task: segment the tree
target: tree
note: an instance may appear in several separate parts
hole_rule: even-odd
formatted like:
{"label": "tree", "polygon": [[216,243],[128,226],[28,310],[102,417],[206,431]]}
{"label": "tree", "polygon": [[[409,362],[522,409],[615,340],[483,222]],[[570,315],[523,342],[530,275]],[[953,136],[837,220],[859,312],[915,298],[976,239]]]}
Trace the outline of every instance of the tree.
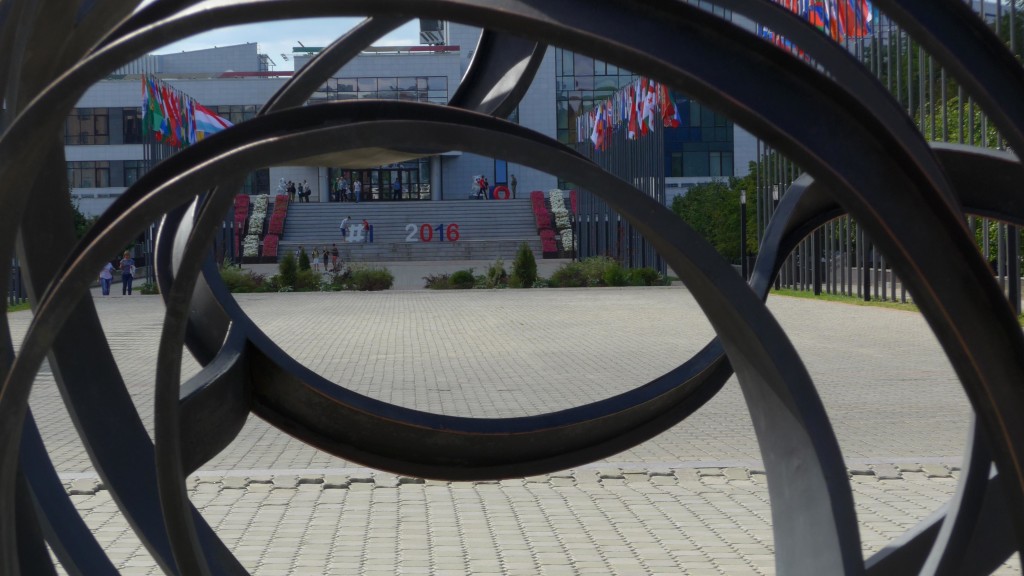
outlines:
{"label": "tree", "polygon": [[513,262],[513,268],[510,283],[513,287],[531,288],[537,280],[537,266],[535,258],[532,251],[525,242],[520,245]]}
{"label": "tree", "polygon": [[[731,178],[727,181],[715,181],[694,186],[685,194],[674,198],[671,208],[726,259],[734,263],[740,263],[740,217],[741,211],[740,196],[741,192],[746,192],[748,217],[748,225],[751,221],[750,215],[755,214],[757,201],[755,167],[752,163],[750,174],[741,178]],[[747,225],[746,246],[747,253],[756,253],[758,245],[755,226]]]}
{"label": "tree", "polygon": [[87,217],[80,210],[78,201],[71,195],[71,192],[69,188],[69,202],[71,203],[73,215],[76,237],[77,239],[81,239],[85,233],[92,225],[96,221],[97,217]]}

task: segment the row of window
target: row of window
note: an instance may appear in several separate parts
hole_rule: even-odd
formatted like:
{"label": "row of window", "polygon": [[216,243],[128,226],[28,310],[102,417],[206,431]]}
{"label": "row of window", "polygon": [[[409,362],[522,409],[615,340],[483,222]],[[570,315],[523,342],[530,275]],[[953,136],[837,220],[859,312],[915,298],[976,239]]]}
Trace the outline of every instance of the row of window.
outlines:
{"label": "row of window", "polygon": [[[143,144],[141,107],[136,108],[77,108],[70,113],[65,121],[64,141],[65,145]],[[234,124],[253,118],[258,110],[256,105],[226,105],[224,106],[209,106],[211,110]]]}
{"label": "row of window", "polygon": [[[77,189],[90,188],[126,187],[135,183],[147,170],[147,160],[120,160],[118,161],[70,161],[66,163],[67,177],[70,186]],[[249,174],[243,186],[244,192],[250,194],[269,193],[269,169],[265,168]]]}
{"label": "row of window", "polygon": [[423,76],[421,77],[375,77],[353,78],[330,78],[325,84],[321,86],[320,90],[326,92],[360,93],[375,92],[448,92],[448,78],[444,76]]}

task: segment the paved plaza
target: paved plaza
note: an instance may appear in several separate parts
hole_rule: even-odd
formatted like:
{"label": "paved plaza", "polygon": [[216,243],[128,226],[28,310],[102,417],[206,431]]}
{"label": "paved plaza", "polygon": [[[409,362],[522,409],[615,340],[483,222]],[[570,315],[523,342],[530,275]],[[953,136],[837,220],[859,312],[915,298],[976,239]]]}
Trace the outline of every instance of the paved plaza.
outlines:
{"label": "paved plaza", "polygon": [[[312,449],[252,416],[234,443],[189,479],[190,498],[247,569],[256,574],[774,574],[770,505],[758,447],[738,383],[733,378],[715,398],[684,422],[648,442],[602,461],[550,475],[494,482],[443,482],[400,477],[367,469]],[[713,332],[686,288],[676,286],[648,288],[434,291],[405,289],[374,293],[296,293],[236,295],[244,310],[288,353],[324,377],[360,393],[403,406],[459,416],[498,417],[538,414],[604,398],[643,384],[682,363],[709,341]],[[866,556],[878,550],[939,507],[954,492],[970,419],[966,398],[924,321],[916,313],[773,296],[767,303],[801,354],[829,413],[849,468]],[[99,482],[63,408],[51,376],[45,369],[39,376],[30,402],[51,455],[84,517],[123,574],[159,573]],[[111,347],[144,422],[152,431],[152,381],[163,308],[158,296],[121,296],[117,285],[113,297],[94,299]],[[10,314],[14,340],[18,344],[31,318],[30,311]],[[1021,574],[1016,557],[997,573]],[[182,367],[186,378],[199,369],[189,358]],[[398,287],[415,287],[406,277]]]}

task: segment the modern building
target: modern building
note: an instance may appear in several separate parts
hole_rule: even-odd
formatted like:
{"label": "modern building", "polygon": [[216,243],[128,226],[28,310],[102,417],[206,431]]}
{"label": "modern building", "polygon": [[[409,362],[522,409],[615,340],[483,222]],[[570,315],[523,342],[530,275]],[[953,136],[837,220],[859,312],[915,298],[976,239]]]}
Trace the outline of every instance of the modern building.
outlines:
{"label": "modern building", "polygon": [[[148,168],[152,157],[142,139],[141,80],[145,75],[154,76],[236,124],[250,118],[288,79],[293,72],[275,72],[255,42],[196,51],[148,56],[130,64],[89,89],[66,122],[65,139],[69,183],[82,212],[97,215]],[[307,182],[312,188],[311,202],[330,202],[332,187],[339,177],[362,180],[366,200],[387,200],[394,179],[400,179],[407,198],[429,201],[467,199],[477,175],[484,175],[492,185],[506,183],[514,173],[520,191],[547,190],[559,186],[557,176],[462,151],[452,152],[370,169],[341,166],[269,166],[250,175],[244,187],[248,193],[274,193],[281,181]],[[427,45],[369,48],[343,67],[312,96],[310,104],[361,98],[391,98],[443,104],[453,95],[470,62],[479,36],[479,29],[457,24],[441,23]],[[559,48],[549,48],[532,85],[511,120],[547,136],[569,143],[575,115],[583,112],[634,78],[633,73]],[[742,174],[754,156],[755,140],[723,117],[682,96],[678,101],[685,123],[680,129],[666,130],[665,160],[667,199],[696,182]],[[318,52],[317,48],[296,47],[293,54],[295,69],[300,69]]]}

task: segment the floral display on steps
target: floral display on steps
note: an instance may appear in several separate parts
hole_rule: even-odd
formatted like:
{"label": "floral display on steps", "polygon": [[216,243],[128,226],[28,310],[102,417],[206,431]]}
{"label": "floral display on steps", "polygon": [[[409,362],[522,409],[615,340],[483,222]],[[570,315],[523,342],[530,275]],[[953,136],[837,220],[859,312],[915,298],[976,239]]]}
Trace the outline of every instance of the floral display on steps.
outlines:
{"label": "floral display on steps", "polygon": [[259,238],[263,231],[263,224],[266,217],[269,204],[269,195],[256,195],[252,197],[252,212],[249,219],[248,232],[243,243],[243,257],[254,257],[259,255]]}
{"label": "floral display on steps", "polygon": [[571,251],[575,249],[574,243],[573,230],[568,210],[565,205],[563,191],[559,189],[553,189],[549,191],[549,202],[555,219],[556,227],[561,239],[562,250],[567,251]]}

